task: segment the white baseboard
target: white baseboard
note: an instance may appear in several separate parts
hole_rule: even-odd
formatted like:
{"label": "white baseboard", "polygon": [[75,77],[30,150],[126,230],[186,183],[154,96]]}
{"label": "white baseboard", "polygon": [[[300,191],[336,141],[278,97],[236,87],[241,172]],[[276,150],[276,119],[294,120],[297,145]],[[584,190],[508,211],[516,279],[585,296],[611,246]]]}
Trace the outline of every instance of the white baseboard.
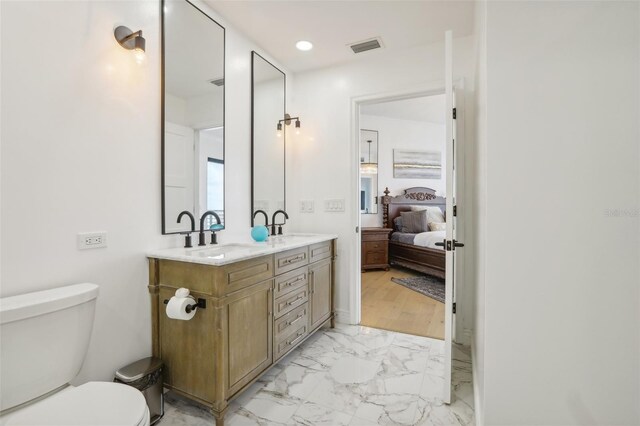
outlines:
{"label": "white baseboard", "polygon": [[346,310],[341,310],[337,309],[339,310],[335,310],[335,314],[336,322],[343,324],[350,324],[355,325],[352,321],[350,311]]}
{"label": "white baseboard", "polygon": [[480,391],[479,384],[477,378],[478,371],[477,366],[476,349],[473,337],[473,331],[469,329],[470,335],[470,340],[472,364],[472,379],[473,383],[474,403],[474,410],[475,416],[476,426],[484,426],[483,408],[480,402]]}
{"label": "white baseboard", "polygon": [[473,333],[471,329],[463,329],[462,333],[458,333],[457,332],[455,344],[456,343],[466,346],[470,346],[472,342],[472,337]]}

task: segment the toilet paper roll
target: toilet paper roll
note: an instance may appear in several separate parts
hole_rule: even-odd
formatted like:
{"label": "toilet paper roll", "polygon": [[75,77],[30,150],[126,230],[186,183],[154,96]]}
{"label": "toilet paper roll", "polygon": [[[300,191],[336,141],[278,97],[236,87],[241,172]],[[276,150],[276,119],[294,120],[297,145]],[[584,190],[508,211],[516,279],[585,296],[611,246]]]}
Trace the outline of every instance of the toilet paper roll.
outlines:
{"label": "toilet paper roll", "polygon": [[189,320],[193,318],[195,314],[197,309],[194,309],[189,313],[186,312],[186,307],[196,303],[194,299],[190,297],[182,298],[177,297],[173,296],[169,301],[166,308],[166,313],[169,318],[181,320]]}

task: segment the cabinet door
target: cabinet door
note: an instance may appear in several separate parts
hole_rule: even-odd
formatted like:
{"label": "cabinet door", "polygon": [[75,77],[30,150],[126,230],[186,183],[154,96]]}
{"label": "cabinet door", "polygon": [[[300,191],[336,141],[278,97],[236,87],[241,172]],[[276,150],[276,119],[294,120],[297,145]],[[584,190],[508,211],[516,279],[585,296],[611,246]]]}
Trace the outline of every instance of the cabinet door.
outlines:
{"label": "cabinet door", "polygon": [[228,338],[228,395],[232,395],[238,390],[248,383],[272,364],[273,325],[272,316],[273,301],[272,294],[273,279],[267,282],[259,284],[230,297],[226,306]]}
{"label": "cabinet door", "polygon": [[327,259],[314,264],[309,267],[311,287],[311,331],[315,328],[330,316],[331,311],[332,289],[332,263],[331,259]]}
{"label": "cabinet door", "polygon": [[[210,308],[212,301],[207,299],[207,309],[197,309],[195,316],[189,322],[170,318],[166,314],[166,307],[161,301],[170,299],[175,293],[176,288],[166,287],[160,287],[159,292],[159,310],[158,314],[159,328],[159,335],[156,339],[159,345],[159,351],[158,356],[164,361],[164,383],[186,395],[208,403],[213,403],[215,399],[214,388],[211,384],[215,379],[215,366],[213,360],[215,345],[214,335],[211,331],[211,326],[214,322],[215,310]],[[190,293],[195,297],[206,297],[206,294]]]}

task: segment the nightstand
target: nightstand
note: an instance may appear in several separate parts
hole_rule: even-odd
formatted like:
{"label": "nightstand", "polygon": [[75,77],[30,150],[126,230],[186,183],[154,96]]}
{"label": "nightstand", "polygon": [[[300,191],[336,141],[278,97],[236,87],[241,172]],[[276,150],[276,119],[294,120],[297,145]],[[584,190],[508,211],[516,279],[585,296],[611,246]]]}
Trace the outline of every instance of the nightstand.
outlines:
{"label": "nightstand", "polygon": [[366,227],[362,229],[361,252],[361,267],[363,272],[369,269],[382,269],[389,270],[388,251],[388,247],[389,235],[393,230],[389,228],[380,228]]}

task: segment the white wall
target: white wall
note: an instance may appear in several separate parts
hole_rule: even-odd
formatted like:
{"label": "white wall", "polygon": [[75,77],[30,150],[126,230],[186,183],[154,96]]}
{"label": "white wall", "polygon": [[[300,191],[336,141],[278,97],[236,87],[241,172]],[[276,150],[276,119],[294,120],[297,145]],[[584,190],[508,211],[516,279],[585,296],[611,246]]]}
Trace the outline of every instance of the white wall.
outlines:
{"label": "white wall", "polygon": [[[151,346],[147,263],[144,253],[151,248],[181,245],[180,236],[160,236],[160,104],[159,9],[157,1],[0,2],[2,67],[1,188],[2,269],[0,295],[7,296],[83,281],[95,282],[101,286],[93,335],[87,358],[77,382],[112,379],[113,370],[150,353]],[[250,50],[259,49],[221,19],[220,23],[226,27],[226,92],[226,121],[227,229],[220,234],[221,242],[236,234],[248,235],[250,223],[250,72]],[[113,27],[120,24],[145,31],[147,59],[144,65],[138,67],[131,53],[121,48],[113,38]],[[109,248],[83,251],[76,250],[77,232],[107,230]]]}
{"label": "white wall", "polygon": [[176,95],[167,92],[165,96],[165,119],[169,122],[197,129],[203,128],[218,127],[223,125],[223,111],[222,92],[217,91],[187,98],[182,98]]}
{"label": "white wall", "polygon": [[[409,49],[392,55],[371,56],[367,59],[325,69],[296,74],[294,98],[291,111],[301,116],[303,124],[302,134],[291,142],[288,181],[297,183],[288,187],[287,203],[290,207],[291,229],[308,232],[335,233],[339,235],[338,243],[336,303],[340,321],[354,321],[349,311],[355,279],[361,268],[356,261],[356,250],[359,245],[359,235],[355,233],[355,219],[359,214],[359,204],[351,196],[353,183],[356,179],[352,161],[351,132],[351,103],[353,98],[367,95],[388,93],[392,91],[416,90],[417,86],[439,85],[444,89],[444,43]],[[471,38],[454,39],[455,49],[454,59],[456,78],[469,77],[473,71],[473,52],[474,43]],[[469,291],[461,280],[459,313],[460,327],[471,327],[470,319],[471,300]],[[324,199],[345,199],[345,213],[324,213]],[[465,109],[469,109],[472,97],[471,88],[473,81],[465,81],[465,94],[459,98]],[[302,198],[316,201],[314,213],[299,213],[299,202]],[[460,199],[461,215],[465,214],[465,199]]]}
{"label": "white wall", "polygon": [[486,237],[484,304],[484,353],[483,357],[484,425],[533,425],[640,424],[640,219],[640,120],[640,54],[640,3],[608,1],[603,2],[487,2],[487,20],[486,165],[486,216],[482,223]]}
{"label": "white wall", "polygon": [[487,87],[486,80],[486,58],[487,54],[486,35],[486,13],[487,1],[479,0],[476,4],[474,26],[474,34],[476,38],[476,48],[475,57],[476,61],[474,110],[473,129],[475,143],[469,146],[467,153],[469,182],[473,184],[469,186],[471,212],[465,244],[470,249],[467,258],[467,276],[472,287],[473,307],[473,334],[471,343],[474,396],[475,400],[474,407],[478,426],[484,425],[484,389],[485,327],[484,319],[485,299],[485,272],[486,242],[487,236],[485,231],[486,217],[486,201],[487,197],[486,176],[487,139],[486,134],[487,123],[486,110]]}
{"label": "white wall", "polygon": [[[389,188],[392,196],[401,195],[406,188],[418,186],[428,187],[436,190],[440,196],[444,196],[446,192],[446,163],[445,140],[445,124],[409,120],[362,114],[360,118],[360,127],[364,129],[377,130],[378,134],[378,196],[382,198],[385,187]],[[393,149],[428,151],[437,151],[442,153],[442,179],[412,179],[394,178],[393,169]],[[382,205],[379,205],[378,214],[361,214],[361,226],[382,227]]]}

